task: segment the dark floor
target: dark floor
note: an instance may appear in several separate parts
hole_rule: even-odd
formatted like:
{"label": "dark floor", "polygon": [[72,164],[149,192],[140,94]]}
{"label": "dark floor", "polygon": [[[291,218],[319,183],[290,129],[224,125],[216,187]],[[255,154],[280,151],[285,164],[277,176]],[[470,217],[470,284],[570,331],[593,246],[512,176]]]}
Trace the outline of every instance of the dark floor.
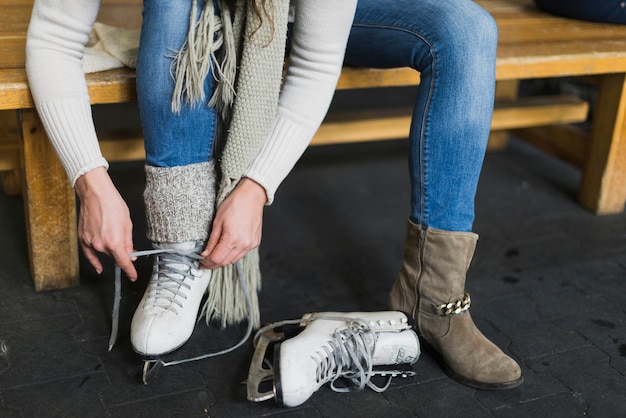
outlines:
{"label": "dark floor", "polygon": [[[128,337],[129,321],[149,271],[149,260],[137,262],[144,278],[137,284],[125,283],[120,340],[111,352],[107,352],[114,274],[111,264],[100,278],[83,262],[82,283],[79,288],[35,294],[29,276],[21,198],[0,196],[0,417],[241,417],[245,416],[360,417],[540,417],[624,417],[626,411],[626,215],[596,217],[574,203],[579,173],[514,141],[506,152],[487,155],[477,198],[476,232],[482,236],[466,283],[473,300],[472,313],[481,330],[521,363],[526,382],[521,387],[507,391],[479,391],[458,384],[447,377],[429,354],[424,353],[414,367],[417,377],[396,380],[386,392],[335,393],[325,386],[300,408],[279,408],[271,401],[257,404],[247,401],[243,384],[252,353],[251,345],[223,357],[164,369],[147,387],[137,381],[141,363],[130,349]],[[313,311],[385,310],[387,293],[399,267],[408,202],[404,141],[371,144],[310,149],[278,193],[275,205],[267,208],[261,252],[264,284],[260,297],[263,322],[294,318]],[[141,163],[113,164],[111,171],[134,213],[138,249],[145,246],[141,195],[143,176]],[[195,334],[220,333],[215,330],[197,329]],[[227,338],[238,337],[231,329]]]}

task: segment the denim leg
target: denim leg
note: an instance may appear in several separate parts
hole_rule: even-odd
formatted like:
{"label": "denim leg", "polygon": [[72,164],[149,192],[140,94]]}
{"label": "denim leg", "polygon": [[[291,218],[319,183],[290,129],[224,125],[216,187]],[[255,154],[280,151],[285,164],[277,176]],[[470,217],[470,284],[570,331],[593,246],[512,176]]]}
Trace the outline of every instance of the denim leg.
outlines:
{"label": "denim leg", "polygon": [[411,221],[423,226],[452,231],[471,231],[474,218],[474,199],[488,139],[493,108],[495,81],[495,56],[497,44],[497,27],[491,16],[471,0],[360,0],[346,51],[346,64],[378,68],[411,67],[420,71],[421,80],[414,107],[409,138],[409,169],[411,184]]}
{"label": "denim leg", "polygon": [[[147,165],[158,167],[171,167],[211,161],[216,125],[216,111],[203,103],[194,106],[184,105],[178,114],[172,112],[171,107],[174,81],[170,68],[174,52],[180,50],[188,31],[191,1],[153,0],[144,0],[143,16],[137,66],[137,95],[145,141]],[[210,97],[213,87],[213,79],[209,74],[205,84],[206,97]],[[204,3],[199,2],[199,11]]]}

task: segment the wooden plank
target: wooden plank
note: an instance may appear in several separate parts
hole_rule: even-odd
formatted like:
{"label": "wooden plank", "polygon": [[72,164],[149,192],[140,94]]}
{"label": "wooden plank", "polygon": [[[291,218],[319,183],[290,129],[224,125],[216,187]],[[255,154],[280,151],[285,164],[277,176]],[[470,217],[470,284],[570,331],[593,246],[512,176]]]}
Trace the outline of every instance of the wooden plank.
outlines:
{"label": "wooden plank", "polygon": [[104,157],[109,161],[136,161],[145,159],[145,153],[144,142],[141,130],[127,130],[123,131],[98,131],[98,136],[100,144],[100,148]]}
{"label": "wooden plank", "polygon": [[[517,99],[518,95],[520,82],[517,80],[496,81],[495,96],[495,102],[510,101]],[[506,148],[508,141],[509,134],[507,130],[492,131],[490,133],[488,141],[487,150],[491,152],[500,151]]]}
{"label": "wooden plank", "polygon": [[18,38],[0,38],[0,65],[2,69],[13,69],[24,68],[25,62],[25,38],[16,37]]}
{"label": "wooden plank", "polygon": [[341,143],[373,141],[378,140],[407,138],[411,121],[411,109],[405,108],[401,109],[389,109],[373,111],[350,112],[334,115],[329,115],[317,132],[310,145],[323,145]]}
{"label": "wooden plank", "polygon": [[[116,1],[108,0],[103,0],[97,19],[97,21],[108,24],[113,25],[130,28],[139,28],[141,23],[141,16],[142,4],[141,0],[120,0]],[[32,9],[32,1],[26,1],[22,2],[9,0],[3,0],[0,9],[4,12],[0,17],[0,39],[4,39],[8,36],[25,38],[29,22]]]}
{"label": "wooden plank", "polygon": [[[379,140],[407,138],[410,129],[412,109],[407,108],[355,112],[349,112],[328,116],[316,134],[311,144],[316,145]],[[544,125],[581,122],[586,119],[588,111],[588,102],[570,96],[562,95],[556,96],[522,98],[514,102],[498,102],[495,107],[491,126],[494,131]]]}
{"label": "wooden plank", "polygon": [[0,40],[4,40],[8,38],[21,38],[25,39],[32,9],[32,4],[17,4],[5,3],[11,0],[3,0],[0,10],[3,12],[0,15]]}
{"label": "wooden plank", "polygon": [[[394,109],[381,109],[329,114],[313,139],[311,145],[319,145],[407,138],[410,129],[412,108],[396,108]],[[514,103],[509,102],[497,103],[493,114],[492,129],[501,130],[533,126],[547,125],[554,123],[582,122],[587,118],[588,104],[580,99],[564,95],[538,98],[523,98]],[[144,159],[143,139],[139,130],[129,131],[99,131],[100,146],[105,157],[110,161],[128,161]]]}
{"label": "wooden plank", "polygon": [[18,146],[17,142],[14,144],[0,142],[0,172],[10,171],[15,170],[19,170],[19,157]]}
{"label": "wooden plank", "polygon": [[23,192],[31,273],[36,291],[67,288],[79,284],[79,268],[75,197],[73,190],[70,186],[65,173],[35,111],[27,110],[22,112],[20,151],[23,159]]}
{"label": "wooden plank", "polygon": [[[92,104],[124,103],[136,101],[135,74],[134,70],[126,68],[120,68],[86,75],[87,84]],[[0,110],[8,110],[33,108],[34,104],[28,88],[26,73],[24,69],[7,69],[5,70],[0,70]]]}
{"label": "wooden plank", "polygon": [[337,90],[345,90],[349,89],[395,87],[418,85],[420,81],[420,77],[418,72],[410,68],[386,69],[368,69],[344,67],[342,71],[341,75],[337,84]]}
{"label": "wooden plank", "polygon": [[21,194],[22,186],[21,176],[20,172],[19,167],[13,170],[0,172],[0,180],[2,187],[3,192],[8,196],[18,196]]}
{"label": "wooden plank", "polygon": [[613,214],[623,212],[626,199],[626,73],[604,75],[599,83],[599,91],[593,119],[589,145],[587,150],[588,156],[583,169],[583,176],[580,188],[578,199],[581,204],[598,214]]}
{"label": "wooden plank", "polygon": [[14,170],[19,168],[18,148],[17,116],[15,111],[0,111],[0,171]]}
{"label": "wooden plank", "polygon": [[[513,18],[514,19],[499,20],[499,44],[504,45],[513,45],[539,42],[545,44],[560,42],[566,42],[576,45],[581,41],[586,42],[602,42],[608,40],[622,38],[626,32],[626,28],[622,25],[612,25],[588,22],[562,18],[552,18],[542,19],[536,18],[525,21],[521,19]],[[589,51],[589,46],[585,49]]]}
{"label": "wooden plank", "polygon": [[589,106],[587,102],[578,98],[567,95],[552,96],[526,97],[513,101],[504,101],[496,103],[491,128],[493,130],[512,129],[533,126],[543,126],[553,124],[560,124],[578,122],[586,120],[588,114]]}

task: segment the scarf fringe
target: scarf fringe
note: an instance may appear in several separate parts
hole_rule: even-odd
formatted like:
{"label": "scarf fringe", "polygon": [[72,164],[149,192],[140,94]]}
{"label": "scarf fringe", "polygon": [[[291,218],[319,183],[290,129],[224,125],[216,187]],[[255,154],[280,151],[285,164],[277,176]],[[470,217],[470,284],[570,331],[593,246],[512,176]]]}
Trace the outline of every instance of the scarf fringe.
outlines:
{"label": "scarf fringe", "polygon": [[[208,296],[207,300],[203,306],[200,316],[204,316],[208,325],[212,320],[219,321],[222,327],[233,325],[249,320],[250,315],[246,305],[246,299],[239,279],[239,275],[235,265],[231,265],[214,270],[207,290]],[[260,327],[260,316],[258,294],[261,288],[261,275],[259,267],[259,251],[255,249],[247,254],[242,260],[243,274],[251,301],[252,309],[252,325],[255,329]]]}
{"label": "scarf fringe", "polygon": [[[204,100],[204,82],[210,71],[218,82],[208,104],[216,108],[221,116],[223,131],[217,144],[219,149],[218,156],[221,175],[217,199],[218,206],[233,189],[264,143],[273,125],[282,78],[289,0],[269,0],[267,6],[269,19],[261,21],[250,6],[248,0],[217,0],[220,13],[216,15],[212,0],[207,0],[198,18],[198,0],[193,0],[193,8],[190,19],[190,29],[187,40],[181,49],[173,58],[172,71],[175,82],[175,91],[172,100],[172,110],[178,112],[183,102],[193,105]],[[224,327],[250,319],[256,329],[260,326],[258,295],[261,285],[261,277],[258,249],[254,249],[242,259],[242,274],[251,300],[252,312],[248,312],[245,295],[240,281],[237,267],[233,265],[214,270],[207,292],[208,296],[201,313],[207,323],[216,320]],[[227,3],[233,4],[232,10]]]}
{"label": "scarf fringe", "polygon": [[[216,107],[220,115],[226,118],[227,110],[233,105],[235,94],[236,59],[235,40],[230,11],[224,0],[220,1],[221,18],[215,11],[213,1],[206,1],[198,19],[198,0],[193,0],[187,38],[181,49],[174,55],[171,70],[175,84],[172,102],[172,111],[176,113],[180,111],[183,102],[192,106],[205,101],[205,92],[204,83],[210,72],[218,83],[207,105]],[[220,59],[215,54],[221,50],[222,52]]]}

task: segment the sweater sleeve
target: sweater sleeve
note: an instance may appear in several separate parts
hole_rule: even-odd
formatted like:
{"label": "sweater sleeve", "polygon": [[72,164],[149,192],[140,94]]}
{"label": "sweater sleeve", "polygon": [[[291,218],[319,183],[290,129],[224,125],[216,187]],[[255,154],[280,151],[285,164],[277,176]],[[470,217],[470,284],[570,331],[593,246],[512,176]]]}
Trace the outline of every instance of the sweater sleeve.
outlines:
{"label": "sweater sleeve", "polygon": [[254,180],[265,188],[269,204],[273,201],[276,190],[304,152],[323,120],[330,105],[341,70],[347,42],[357,4],[357,0],[321,0],[317,1],[305,0],[296,0],[294,25],[289,64],[280,96],[277,114],[270,136],[257,157],[244,175]]}
{"label": "sweater sleeve", "polygon": [[89,97],[82,65],[83,52],[100,6],[100,0],[35,0],[28,30],[26,48],[26,68],[31,92],[38,112],[47,133],[60,159],[73,187],[77,178],[94,168],[102,166],[108,168],[108,164],[101,154],[93,122]]}

